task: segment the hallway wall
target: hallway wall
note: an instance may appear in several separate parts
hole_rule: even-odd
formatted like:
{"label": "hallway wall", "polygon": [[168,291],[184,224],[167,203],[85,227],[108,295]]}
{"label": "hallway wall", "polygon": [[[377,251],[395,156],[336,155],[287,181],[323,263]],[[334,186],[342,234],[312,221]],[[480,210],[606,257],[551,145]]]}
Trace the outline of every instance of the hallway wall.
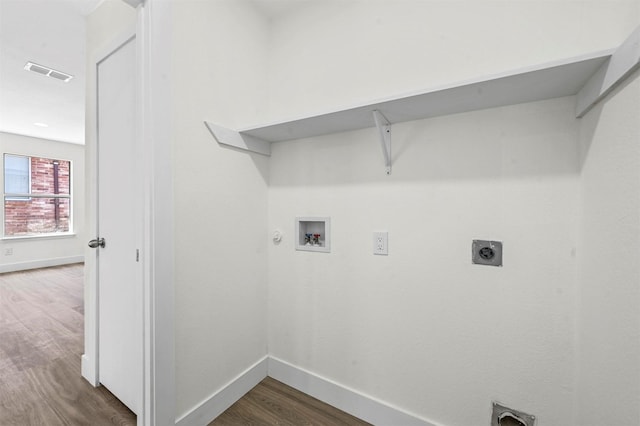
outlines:
{"label": "hallway wall", "polygon": [[266,76],[263,72],[266,59],[267,24],[248,3],[234,0],[204,1],[186,1],[173,3],[171,104],[173,177],[174,211],[176,386],[177,419],[187,413],[267,354],[266,296],[267,286],[266,226],[268,163],[267,157],[239,152],[218,145],[202,121],[209,120],[233,128],[252,120],[265,108]]}

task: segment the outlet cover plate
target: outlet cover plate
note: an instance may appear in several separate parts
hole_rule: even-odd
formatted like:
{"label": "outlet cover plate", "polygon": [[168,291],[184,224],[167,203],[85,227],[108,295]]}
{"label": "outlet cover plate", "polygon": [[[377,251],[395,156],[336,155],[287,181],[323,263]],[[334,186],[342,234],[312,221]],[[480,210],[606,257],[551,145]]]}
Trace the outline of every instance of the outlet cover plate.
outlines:
{"label": "outlet cover plate", "polygon": [[502,242],[498,241],[480,240],[473,240],[472,247],[472,260],[473,264],[492,266],[496,266],[500,267],[503,266],[503,251]]}
{"label": "outlet cover plate", "polygon": [[388,232],[384,231],[385,232],[373,232],[373,255],[388,255]]}

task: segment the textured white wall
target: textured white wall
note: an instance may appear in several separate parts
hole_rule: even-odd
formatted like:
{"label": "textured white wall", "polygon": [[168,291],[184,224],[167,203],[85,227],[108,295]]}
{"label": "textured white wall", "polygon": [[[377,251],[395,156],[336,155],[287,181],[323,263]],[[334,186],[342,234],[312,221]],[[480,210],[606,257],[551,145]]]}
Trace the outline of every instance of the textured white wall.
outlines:
{"label": "textured white wall", "polygon": [[581,206],[583,213],[579,251],[580,268],[579,359],[577,425],[584,426],[612,425],[629,426],[640,424],[640,308],[640,79],[637,71],[624,85],[610,95],[582,119],[580,124],[581,172]]}
{"label": "textured white wall", "polygon": [[[37,262],[53,262],[57,259],[71,258],[81,259],[83,255],[86,236],[84,224],[84,190],[85,186],[84,153],[84,146],[0,132],[0,154],[5,153],[60,159],[72,161],[72,174],[73,208],[72,215],[74,235],[53,238],[1,240],[0,267],[2,271],[18,270],[27,267],[36,267],[43,264]],[[5,249],[12,248],[14,253],[10,256],[5,255]],[[0,186],[3,180],[0,175]]]}
{"label": "textured white wall", "polygon": [[[600,374],[578,378],[578,350],[593,349],[603,328],[588,323],[578,346],[579,301],[576,258],[580,217],[587,204],[580,204],[579,121],[574,119],[572,97],[395,125],[393,131],[394,171],[385,177],[375,129],[273,145],[270,168],[269,229],[280,228],[288,233],[283,244],[269,248],[269,353],[283,360],[447,426],[458,426],[488,422],[492,398],[537,415],[541,425],[581,424],[583,404],[597,408],[597,398],[591,398],[587,388],[581,392],[582,405],[575,405],[576,389]],[[268,117],[276,120],[330,110],[392,95],[618,46],[640,22],[640,5],[637,1],[479,2],[337,0],[311,3],[271,22]],[[293,249],[294,216],[332,216],[332,254],[297,252]],[[497,239],[505,242],[505,268],[497,269],[470,265],[470,245],[473,238]],[[389,258],[371,255],[372,231],[389,230]],[[624,312],[632,330],[612,336],[612,344],[626,336],[637,342],[637,317],[630,317],[634,300]],[[636,396],[638,373],[634,368],[624,385]],[[583,360],[591,369],[604,360],[601,352]],[[628,358],[638,357],[634,344]],[[616,233],[630,232],[621,225]],[[624,280],[636,277],[624,272]]]}
{"label": "textured white wall", "polygon": [[266,230],[268,157],[240,152],[219,146],[203,124],[203,120],[210,120],[232,128],[252,120],[265,103],[266,79],[264,72],[267,32],[266,21],[246,2],[220,0],[216,1],[182,1],[173,3],[172,42],[172,103],[171,108],[174,188],[175,211],[175,269],[176,417],[180,417],[217,391],[267,353],[266,304],[267,280]]}
{"label": "textured white wall", "polygon": [[[574,296],[577,201],[577,125],[572,115],[573,97],[463,114],[393,126],[394,171],[386,177],[374,129],[274,145],[271,167],[269,226],[288,232],[284,243],[270,248],[269,303],[269,351],[274,356],[446,426],[460,426],[488,422],[493,398],[542,417],[546,424],[571,424]],[[329,255],[294,251],[292,225],[296,215],[332,216],[332,251]],[[504,242],[504,268],[471,265],[472,239],[496,239]],[[372,256],[372,231],[389,231],[389,257]]]}
{"label": "textured white wall", "polygon": [[273,20],[270,42],[270,91],[269,116],[274,119],[311,114],[394,95],[570,57],[619,45],[640,22],[640,3],[636,0],[559,0],[555,1],[521,0],[317,0]]}

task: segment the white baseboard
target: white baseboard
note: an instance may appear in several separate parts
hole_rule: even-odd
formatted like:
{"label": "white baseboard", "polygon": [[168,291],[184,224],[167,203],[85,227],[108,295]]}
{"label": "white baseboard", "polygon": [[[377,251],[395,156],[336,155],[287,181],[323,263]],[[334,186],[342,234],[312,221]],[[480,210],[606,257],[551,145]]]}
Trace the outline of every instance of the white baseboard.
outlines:
{"label": "white baseboard", "polygon": [[260,382],[268,376],[350,414],[374,425],[383,426],[443,426],[426,420],[369,396],[356,391],[281,360],[270,356],[265,356],[226,385],[176,421],[176,426],[200,426],[208,424],[221,414]]}
{"label": "white baseboard", "polygon": [[6,264],[0,265],[0,273],[12,272],[26,270],[42,268],[84,262],[84,256],[71,256],[69,257],[64,257],[38,260]]}
{"label": "white baseboard", "polygon": [[268,356],[265,356],[226,385],[176,421],[176,426],[201,426],[207,424],[217,417],[232,405],[254,387],[267,376],[268,360]]}
{"label": "white baseboard", "polygon": [[437,424],[423,419],[359,392],[351,389],[286,362],[273,357],[269,357],[268,366],[268,376],[350,414],[375,425],[384,426],[438,426]]}

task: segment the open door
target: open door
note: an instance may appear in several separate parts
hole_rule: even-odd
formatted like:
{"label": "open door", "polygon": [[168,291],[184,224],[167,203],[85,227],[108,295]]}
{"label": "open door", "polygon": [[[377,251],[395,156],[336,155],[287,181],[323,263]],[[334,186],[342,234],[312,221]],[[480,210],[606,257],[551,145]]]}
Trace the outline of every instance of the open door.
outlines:
{"label": "open door", "polygon": [[88,245],[96,251],[95,274],[97,305],[97,381],[108,389],[135,413],[139,415],[142,408],[143,382],[143,284],[139,254],[141,238],[141,211],[142,207],[140,179],[136,170],[138,141],[137,136],[138,123],[136,97],[137,92],[136,55],[136,37],[134,36],[105,55],[97,64],[97,108],[96,191],[97,235]]}

